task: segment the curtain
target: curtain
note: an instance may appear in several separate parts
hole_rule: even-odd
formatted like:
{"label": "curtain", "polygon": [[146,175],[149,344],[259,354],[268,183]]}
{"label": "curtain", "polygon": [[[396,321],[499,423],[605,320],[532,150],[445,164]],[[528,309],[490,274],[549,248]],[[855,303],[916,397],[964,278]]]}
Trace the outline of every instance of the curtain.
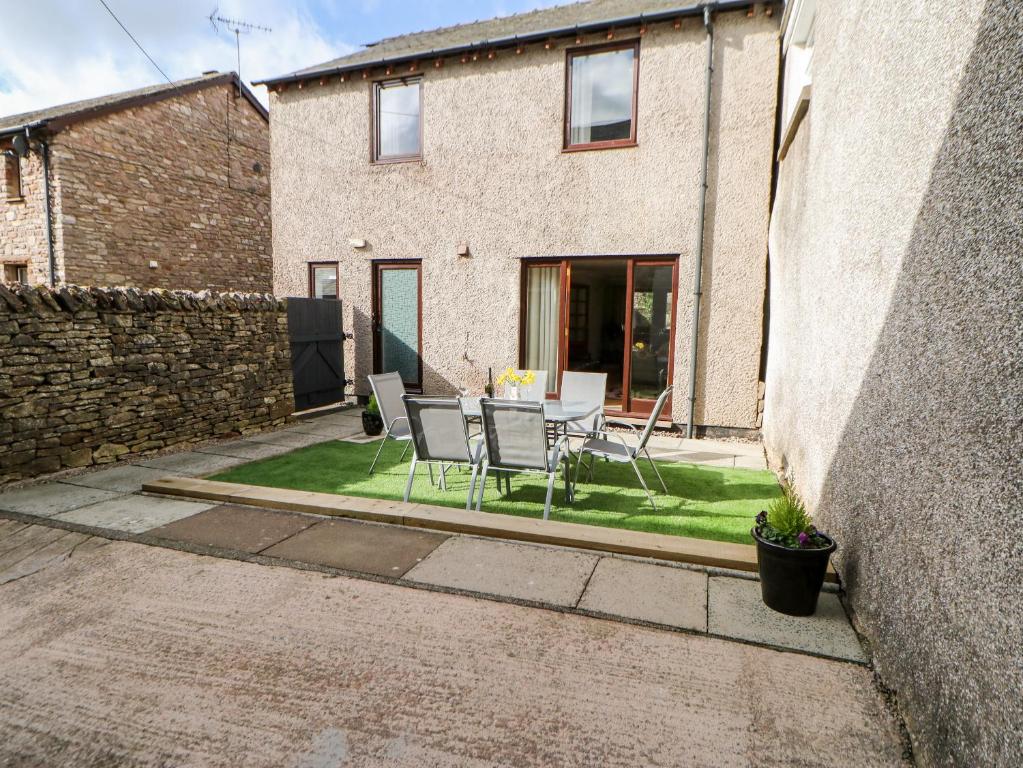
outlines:
{"label": "curtain", "polygon": [[590,142],[593,122],[593,102],[595,81],[594,76],[595,69],[593,56],[577,56],[572,59],[571,72],[572,81],[571,100],[571,127],[570,144],[584,144]]}
{"label": "curtain", "polygon": [[556,387],[557,379],[558,349],[558,316],[560,285],[560,266],[531,267],[527,271],[526,369],[547,372],[547,384],[549,390]]}

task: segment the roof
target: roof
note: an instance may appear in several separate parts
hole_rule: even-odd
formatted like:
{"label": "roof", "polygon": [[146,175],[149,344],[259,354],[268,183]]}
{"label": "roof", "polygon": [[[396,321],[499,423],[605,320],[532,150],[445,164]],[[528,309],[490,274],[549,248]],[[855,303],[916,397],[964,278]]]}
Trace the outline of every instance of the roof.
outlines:
{"label": "roof", "polygon": [[442,56],[477,48],[507,46],[557,36],[646,22],[666,21],[683,16],[702,15],[704,6],[723,11],[750,6],[753,0],[707,0],[685,4],[685,0],[589,0],[534,11],[383,39],[349,55],[274,78],[258,81],[253,84],[274,85],[339,72],[404,61]]}
{"label": "roof", "polygon": [[223,73],[212,72],[198,77],[131,90],[0,118],[0,135],[19,132],[28,127],[45,125],[48,130],[57,131],[69,124],[172,97],[180,94],[228,83],[234,84],[264,119],[268,119],[267,111],[234,72]]}

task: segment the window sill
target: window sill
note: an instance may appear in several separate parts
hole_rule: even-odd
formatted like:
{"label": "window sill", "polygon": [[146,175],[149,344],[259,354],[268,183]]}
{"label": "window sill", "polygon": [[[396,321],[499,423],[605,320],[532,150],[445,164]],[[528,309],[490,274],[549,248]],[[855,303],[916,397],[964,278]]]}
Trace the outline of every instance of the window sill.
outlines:
{"label": "window sill", "polygon": [[639,146],[638,141],[628,140],[626,141],[603,142],[580,145],[573,145],[562,148],[562,153],[569,153],[626,148],[635,148]]}
{"label": "window sill", "polygon": [[423,163],[423,156],[419,155],[417,156],[408,156],[376,159],[371,161],[370,165],[390,165],[408,163]]}
{"label": "window sill", "polygon": [[7,197],[6,200],[7,203],[24,203],[25,201],[24,196],[14,196],[12,197]]}

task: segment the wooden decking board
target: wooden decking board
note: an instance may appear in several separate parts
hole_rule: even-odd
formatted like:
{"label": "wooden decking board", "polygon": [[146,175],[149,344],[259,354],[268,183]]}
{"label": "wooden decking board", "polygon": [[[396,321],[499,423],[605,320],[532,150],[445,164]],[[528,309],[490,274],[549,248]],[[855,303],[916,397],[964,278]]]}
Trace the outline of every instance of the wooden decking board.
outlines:
{"label": "wooden decking board", "polygon": [[[427,529],[570,547],[745,571],[758,570],[755,546],[701,539],[503,515],[484,514],[447,507],[228,483],[191,478],[168,478],[144,484],[143,490],[147,492],[198,498],[301,512],[397,524]],[[830,566],[826,579],[833,582],[838,578]]]}

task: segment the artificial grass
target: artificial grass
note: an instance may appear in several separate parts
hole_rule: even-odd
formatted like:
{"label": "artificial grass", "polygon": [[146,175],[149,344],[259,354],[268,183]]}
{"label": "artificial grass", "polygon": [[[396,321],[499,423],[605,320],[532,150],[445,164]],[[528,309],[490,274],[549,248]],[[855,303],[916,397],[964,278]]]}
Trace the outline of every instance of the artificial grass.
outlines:
{"label": "artificial grass", "polygon": [[[597,461],[592,482],[585,482],[586,469],[581,471],[574,504],[564,505],[564,484],[559,476],[553,497],[550,519],[561,521],[730,542],[751,543],[750,531],[756,514],[782,492],[774,475],[767,471],[724,468],[659,461],[658,466],[670,493],[663,494],[647,461],[639,465],[655,495],[656,510],[651,508],[630,466]],[[213,480],[380,499],[402,500],[410,460],[397,464],[404,444],[392,443],[386,445],[372,477],[367,472],[379,443],[359,444],[334,440],[230,469],[212,476]],[[511,494],[501,495],[494,480],[488,478],[482,512],[542,518],[547,479],[541,475],[513,474]],[[446,492],[431,485],[426,467],[420,465],[409,501],[464,508],[470,477],[468,470],[448,469]]]}

